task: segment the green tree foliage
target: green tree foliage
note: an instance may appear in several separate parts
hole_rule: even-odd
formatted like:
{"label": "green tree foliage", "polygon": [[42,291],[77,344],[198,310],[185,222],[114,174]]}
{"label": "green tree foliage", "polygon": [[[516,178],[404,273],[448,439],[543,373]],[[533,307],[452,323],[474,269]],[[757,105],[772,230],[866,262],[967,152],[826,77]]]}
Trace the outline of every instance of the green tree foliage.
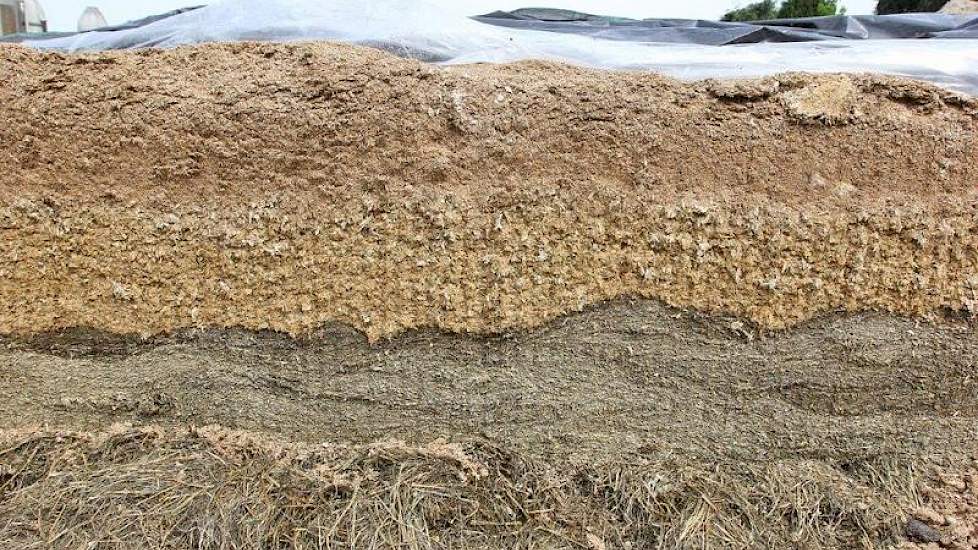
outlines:
{"label": "green tree foliage", "polygon": [[881,15],[920,12],[935,12],[939,10],[946,4],[947,0],[879,0],[876,10],[877,14]]}
{"label": "green tree foliage", "polygon": [[[731,11],[725,14],[721,20],[726,21],[751,21],[784,18],[792,18],[837,15],[845,14],[845,7],[840,8],[837,0],[785,0],[778,6],[774,0],[763,0]],[[893,0],[897,1],[908,1],[906,0]]]}
{"label": "green tree foliage", "polygon": [[[829,16],[839,14],[839,9],[837,0],[785,0],[781,5],[778,11],[778,18],[793,18],[823,16]],[[845,14],[844,7],[841,14]]]}
{"label": "green tree foliage", "polygon": [[740,22],[770,19],[777,17],[777,8],[774,0],[763,0],[728,12],[722,18],[723,21]]}

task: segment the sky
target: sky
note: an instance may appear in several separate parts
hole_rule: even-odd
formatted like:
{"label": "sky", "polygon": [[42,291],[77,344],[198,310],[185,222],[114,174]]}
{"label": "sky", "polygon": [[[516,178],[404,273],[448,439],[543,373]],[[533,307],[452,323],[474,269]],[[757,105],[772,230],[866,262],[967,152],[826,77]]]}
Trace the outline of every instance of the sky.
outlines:
{"label": "sky", "polygon": [[[472,15],[484,13],[498,9],[510,10],[522,7],[559,7],[586,12],[639,18],[654,17],[667,17],[702,19],[717,19],[729,9],[747,4],[752,0],[469,0],[453,1],[454,5],[464,4]],[[101,10],[109,24],[116,24],[190,5],[208,3],[207,0],[39,0],[46,13],[49,23],[49,31],[72,31],[76,29],[77,20],[86,6],[96,6]],[[875,6],[875,0],[841,0],[841,4],[847,7],[849,14],[870,14]]]}

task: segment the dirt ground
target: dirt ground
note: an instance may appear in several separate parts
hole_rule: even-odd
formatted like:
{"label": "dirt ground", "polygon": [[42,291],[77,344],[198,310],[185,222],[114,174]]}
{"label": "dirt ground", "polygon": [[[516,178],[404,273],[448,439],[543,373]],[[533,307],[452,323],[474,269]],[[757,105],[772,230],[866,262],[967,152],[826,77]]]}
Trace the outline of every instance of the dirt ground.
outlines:
{"label": "dirt ground", "polygon": [[681,83],[650,74],[597,72],[548,63],[438,68],[367,49],[327,44],[231,45],[68,56],[0,46],[0,312],[0,548],[405,548],[584,548],[589,550],[699,548],[954,548],[978,547],[975,477],[978,452],[978,164],[978,102],[927,85],[876,76],[784,75],[756,81]]}

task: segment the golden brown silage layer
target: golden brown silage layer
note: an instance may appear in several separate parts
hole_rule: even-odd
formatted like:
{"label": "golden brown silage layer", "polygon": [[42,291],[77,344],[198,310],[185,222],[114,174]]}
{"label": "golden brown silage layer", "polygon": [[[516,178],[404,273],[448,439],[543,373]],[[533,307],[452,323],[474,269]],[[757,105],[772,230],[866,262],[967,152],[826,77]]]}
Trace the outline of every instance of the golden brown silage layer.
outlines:
{"label": "golden brown silage layer", "polygon": [[11,47],[0,48],[5,83],[0,92],[0,231],[0,333],[26,334],[80,325],[120,333],[154,333],[195,326],[265,327],[300,335],[331,320],[349,323],[376,339],[420,326],[480,334],[532,327],[569,311],[625,294],[660,299],[672,305],[738,316],[768,327],[787,327],[828,310],[879,310],[917,317],[943,310],[974,312],[978,297],[977,102],[927,86],[879,77],[788,75],[754,82],[683,84],[649,74],[603,73],[544,63],[439,68],[369,50],[331,44],[279,45],[236,44],[153,51],[70,56]]}

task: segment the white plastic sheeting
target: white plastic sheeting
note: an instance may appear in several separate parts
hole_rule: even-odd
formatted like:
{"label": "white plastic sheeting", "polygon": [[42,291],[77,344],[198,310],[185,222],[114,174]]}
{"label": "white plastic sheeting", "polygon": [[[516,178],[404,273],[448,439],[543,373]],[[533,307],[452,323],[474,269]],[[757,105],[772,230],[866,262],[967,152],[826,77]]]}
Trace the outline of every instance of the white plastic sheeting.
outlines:
{"label": "white plastic sheeting", "polygon": [[504,28],[478,23],[459,12],[458,2],[428,0],[224,0],[202,8],[163,19],[143,27],[110,32],[91,32],[68,37],[26,43],[37,48],[55,48],[73,51],[147,47],[169,47],[193,43],[253,40],[265,41],[332,40],[377,46],[405,56],[444,63],[501,62],[535,58],[558,60],[591,67],[618,69],[652,70],[685,79],[749,77],[788,71],[827,72],[875,72],[919,78],[978,96],[978,40],[921,39],[768,43],[721,46],[614,41],[577,35]]}

